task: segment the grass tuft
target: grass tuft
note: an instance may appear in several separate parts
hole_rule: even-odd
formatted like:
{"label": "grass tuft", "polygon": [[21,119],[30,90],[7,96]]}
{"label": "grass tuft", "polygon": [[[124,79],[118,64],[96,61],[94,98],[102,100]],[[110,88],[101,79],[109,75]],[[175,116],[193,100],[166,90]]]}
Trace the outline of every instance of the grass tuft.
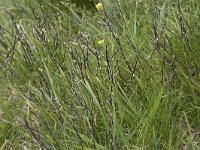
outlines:
{"label": "grass tuft", "polygon": [[100,1],[102,11],[97,11],[94,4],[99,2],[88,1],[88,3],[75,5],[76,1],[72,2],[57,1],[53,3],[49,1],[16,1],[8,0],[0,5],[0,141],[0,149],[77,149],[89,150],[94,149],[102,150],[111,149],[117,150],[122,149],[199,149],[200,111],[200,51],[199,47],[200,35],[199,13],[200,5],[199,0],[185,1],[177,1],[167,0],[163,1],[105,0]]}

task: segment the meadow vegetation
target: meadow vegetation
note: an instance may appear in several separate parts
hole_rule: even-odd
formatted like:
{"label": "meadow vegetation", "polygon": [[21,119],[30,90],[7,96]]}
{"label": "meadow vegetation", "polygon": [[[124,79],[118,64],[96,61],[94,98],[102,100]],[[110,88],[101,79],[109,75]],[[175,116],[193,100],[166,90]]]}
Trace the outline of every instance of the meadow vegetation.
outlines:
{"label": "meadow vegetation", "polygon": [[[118,150],[179,150],[200,150],[200,42],[200,2],[196,0],[109,0],[95,1],[89,0],[85,1],[49,0],[0,0],[0,150],[7,149],[78,150],[105,150],[109,149]],[[96,10],[95,5],[101,1],[104,10]]]}

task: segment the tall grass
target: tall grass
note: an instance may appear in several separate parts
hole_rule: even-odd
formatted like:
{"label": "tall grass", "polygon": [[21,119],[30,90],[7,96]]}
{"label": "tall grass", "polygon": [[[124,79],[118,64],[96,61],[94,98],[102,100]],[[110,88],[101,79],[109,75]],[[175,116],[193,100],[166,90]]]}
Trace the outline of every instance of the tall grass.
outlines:
{"label": "tall grass", "polygon": [[[160,1],[144,1],[123,0],[109,1],[102,1],[105,10],[101,11],[80,9],[69,3],[61,2],[57,6],[47,1],[42,5],[33,0],[30,4],[25,1],[20,3],[10,4],[1,9],[2,18],[0,30],[0,65],[1,87],[0,106],[2,113],[0,125],[0,141],[1,149],[89,149],[129,149],[199,149],[200,109],[200,51],[199,47],[200,41],[199,4],[198,0],[188,1],[174,1],[170,0]],[[98,43],[102,38],[104,42]]]}

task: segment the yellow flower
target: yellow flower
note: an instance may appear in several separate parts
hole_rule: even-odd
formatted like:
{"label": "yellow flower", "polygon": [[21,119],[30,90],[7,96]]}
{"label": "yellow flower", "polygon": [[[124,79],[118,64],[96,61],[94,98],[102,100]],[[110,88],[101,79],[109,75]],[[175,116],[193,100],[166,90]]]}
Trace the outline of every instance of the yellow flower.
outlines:
{"label": "yellow flower", "polygon": [[98,41],[99,46],[100,45],[104,44],[105,40],[104,42],[104,39],[102,39]]}
{"label": "yellow flower", "polygon": [[98,3],[96,6],[96,8],[98,11],[102,11],[104,8],[102,3]]}

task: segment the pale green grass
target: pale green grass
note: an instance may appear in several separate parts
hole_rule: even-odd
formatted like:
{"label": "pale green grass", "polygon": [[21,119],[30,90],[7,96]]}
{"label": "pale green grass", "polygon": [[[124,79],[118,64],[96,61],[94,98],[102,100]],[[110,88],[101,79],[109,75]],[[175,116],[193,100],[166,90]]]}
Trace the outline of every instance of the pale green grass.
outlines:
{"label": "pale green grass", "polygon": [[[84,149],[88,150],[119,149],[157,150],[164,149],[176,150],[181,149],[199,149],[200,115],[200,36],[199,10],[200,4],[197,0],[177,3],[172,0],[158,1],[150,1],[116,0],[113,4],[106,0],[102,2],[106,10],[98,12],[81,8],[74,8],[74,5],[60,2],[60,6],[45,1],[42,7],[35,1],[24,1],[14,4],[8,2],[0,9],[2,30],[6,33],[0,35],[0,78],[0,107],[3,114],[0,119],[0,149],[56,149],[67,150]],[[100,46],[97,42],[102,39],[106,42]]]}

